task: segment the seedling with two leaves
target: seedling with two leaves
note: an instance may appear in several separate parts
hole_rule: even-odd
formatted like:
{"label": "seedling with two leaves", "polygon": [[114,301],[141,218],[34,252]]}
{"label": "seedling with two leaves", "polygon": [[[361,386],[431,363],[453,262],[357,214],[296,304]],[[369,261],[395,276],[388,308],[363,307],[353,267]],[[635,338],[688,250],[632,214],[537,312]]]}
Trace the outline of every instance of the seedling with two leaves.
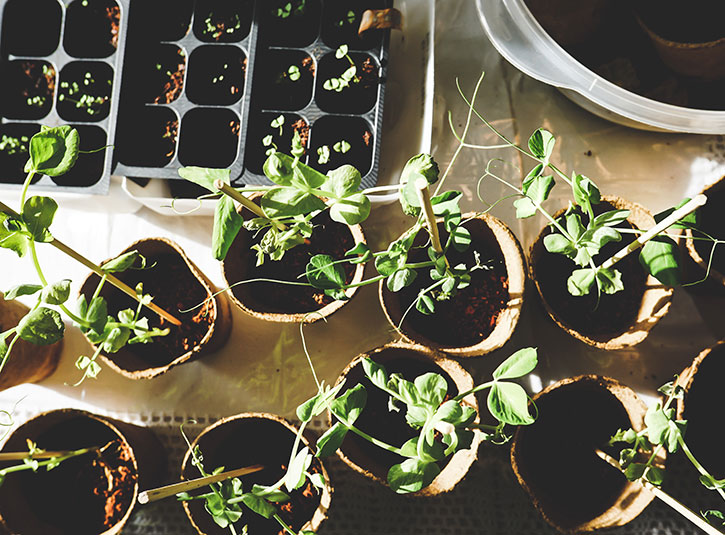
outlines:
{"label": "seedling with two leaves", "polygon": [[335,58],[339,60],[345,59],[349,62],[350,66],[338,77],[327,79],[323,84],[323,89],[330,91],[341,92],[353,83],[359,83],[360,79],[357,75],[357,68],[349,53],[349,48],[347,44],[342,44],[335,50]]}

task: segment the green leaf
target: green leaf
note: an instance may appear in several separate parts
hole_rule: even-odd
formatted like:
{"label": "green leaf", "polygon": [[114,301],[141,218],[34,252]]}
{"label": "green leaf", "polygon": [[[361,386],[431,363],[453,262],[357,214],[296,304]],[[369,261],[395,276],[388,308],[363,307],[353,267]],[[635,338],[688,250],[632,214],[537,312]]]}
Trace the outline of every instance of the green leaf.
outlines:
{"label": "green leaf", "polygon": [[216,205],[215,209],[212,242],[212,250],[214,258],[220,261],[225,259],[229,249],[237,236],[243,224],[243,218],[237,211],[233,200],[227,196],[223,196]]}
{"label": "green leaf", "polygon": [[439,173],[439,169],[438,165],[430,154],[421,153],[409,159],[402,170],[400,182],[402,183],[414,181],[421,176],[425,178],[429,184],[434,184],[438,179]]}
{"label": "green leaf", "polygon": [[537,209],[531,200],[527,197],[513,201],[513,204],[516,210],[516,218],[521,219],[531,217],[536,214]]}
{"label": "green leaf", "polygon": [[242,495],[242,502],[250,509],[256,513],[268,519],[274,516],[277,512],[277,508],[263,498],[257,496],[251,493],[246,493]]}
{"label": "green leaf", "polygon": [[371,207],[370,201],[368,197],[362,193],[356,193],[347,196],[342,199],[335,202],[330,206],[329,214],[332,220],[342,224],[353,225],[358,224],[367,219],[370,213]]}
{"label": "green leaf", "polygon": [[532,347],[527,347],[517,351],[509,357],[494,370],[493,374],[493,378],[497,380],[512,379],[522,377],[533,371],[537,364],[537,349]]}
{"label": "green leaf", "polygon": [[306,268],[306,276],[308,281],[313,287],[321,289],[343,289],[345,286],[346,273],[340,264],[335,264],[333,259],[328,255],[319,254],[310,258]]}
{"label": "green leaf", "polygon": [[224,169],[207,168],[191,166],[189,167],[183,167],[178,169],[178,174],[186,180],[203,187],[213,193],[220,191],[213,185],[216,180],[221,180],[228,185],[230,184],[230,169]]}
{"label": "green leaf", "polygon": [[388,377],[387,372],[385,368],[368,357],[366,357],[361,362],[364,372],[373,384],[382,390],[387,389]]}
{"label": "green leaf", "polygon": [[393,242],[389,247],[387,251],[379,255],[375,259],[375,266],[377,271],[382,275],[387,277],[391,275],[395,272],[404,268],[407,261],[407,251],[400,242]]}
{"label": "green leaf", "polygon": [[642,247],[639,254],[639,261],[646,271],[652,275],[665,285],[670,286],[678,286],[681,282],[681,275],[680,252],[676,243],[670,238],[666,236],[656,236]]}
{"label": "green leaf", "polygon": [[296,413],[299,420],[303,422],[310,421],[313,417],[318,415],[328,408],[329,402],[334,398],[344,385],[344,381],[332,388],[328,387],[324,391],[320,392],[299,406],[298,407]]}
{"label": "green leaf", "polygon": [[429,315],[435,313],[435,304],[433,300],[429,295],[426,294],[419,297],[416,302],[416,310],[424,314]]}
{"label": "green leaf", "polygon": [[[699,208],[679,220],[668,228],[672,229],[683,229],[697,227],[699,222]],[[690,201],[690,198],[686,198],[676,206],[663,211],[654,216],[655,221],[658,223],[667,217],[676,210],[680,208]]]}
{"label": "green leaf", "polygon": [[451,235],[452,244],[455,250],[459,252],[463,252],[467,250],[470,245],[472,241],[471,234],[465,227],[461,226],[457,226]]}
{"label": "green leaf", "polygon": [[32,295],[43,289],[43,286],[35,284],[21,284],[17,286],[12,288],[4,293],[4,300],[8,301],[16,298],[20,296]]}
{"label": "green leaf", "polygon": [[603,268],[598,268],[596,274],[596,279],[601,291],[602,291],[606,294],[613,294],[624,289],[621,272],[612,268],[605,269]]}
{"label": "green leaf", "polygon": [[555,143],[555,139],[553,135],[546,130],[539,128],[531,135],[528,141],[528,146],[531,153],[533,155],[537,158],[542,159],[548,162],[553,150]]}
{"label": "green leaf", "polygon": [[540,204],[547,200],[550,193],[555,184],[553,176],[549,175],[544,176],[540,175],[531,179],[523,190],[526,196],[536,204]]}
{"label": "green leaf", "polygon": [[578,174],[574,176],[572,183],[572,190],[575,203],[583,208],[588,214],[591,210],[591,206],[595,204],[599,204],[601,200],[601,195],[599,190],[595,184],[587,177]]}
{"label": "green leaf", "polygon": [[351,250],[346,251],[345,256],[361,255],[356,258],[349,260],[351,263],[356,264],[364,263],[371,259],[373,256],[372,252],[370,248],[366,243],[362,242],[358,242]]}
{"label": "green leaf", "polygon": [[487,400],[488,408],[492,415],[502,422],[513,425],[528,425],[534,422],[534,418],[529,414],[528,405],[528,396],[522,387],[515,383],[502,383],[496,382],[491,388]]}
{"label": "green leaf", "polygon": [[256,484],[254,484],[252,488],[251,493],[256,496],[264,498],[268,501],[276,503],[284,502],[289,500],[290,496],[284,492],[273,487],[269,487]]}
{"label": "green leaf", "polygon": [[446,395],[448,386],[446,381],[441,375],[430,372],[417,377],[414,382],[420,400],[436,408],[440,405]]}
{"label": "green leaf", "polygon": [[35,171],[54,177],[64,174],[72,168],[78,158],[80,141],[78,131],[74,128],[67,126],[51,127],[42,126],[40,131],[31,138],[29,146],[29,159],[25,166],[25,172]]}
{"label": "green leaf", "polygon": [[561,234],[557,233],[553,233],[545,236],[543,240],[544,247],[548,252],[557,254],[563,254],[568,257],[572,257],[576,252],[576,247],[568,238]]}
{"label": "green leaf", "polygon": [[103,350],[109,353],[114,353],[116,352],[126,345],[130,337],[131,333],[130,329],[123,327],[116,327],[111,329],[103,344]]}
{"label": "green leaf", "polygon": [[393,292],[397,292],[413,283],[418,273],[412,269],[405,268],[394,272],[387,278],[387,285],[388,289]]}
{"label": "green leaf", "polygon": [[708,490],[712,490],[721,489],[725,488],[725,479],[721,479],[719,480],[715,478],[709,474],[705,475],[700,475],[699,479],[702,485],[706,487]]}
{"label": "green leaf", "polygon": [[643,473],[644,478],[652,484],[658,486],[662,484],[664,480],[665,474],[663,470],[655,466],[649,466]]}
{"label": "green leaf", "polygon": [[261,205],[264,212],[268,217],[273,218],[293,217],[299,215],[306,215],[319,210],[324,210],[326,207],[325,203],[319,198],[312,194],[289,187],[280,187],[267,191],[261,199]]}
{"label": "green leaf", "polygon": [[718,510],[707,510],[705,511],[701,511],[700,513],[707,522],[715,526],[720,525],[725,526],[725,513]]}
{"label": "green leaf", "polygon": [[312,460],[312,456],[307,447],[303,447],[297,454],[291,463],[285,475],[284,480],[285,487],[290,492],[302,486],[305,481],[305,473],[311,464]]}
{"label": "green leaf", "polygon": [[60,305],[66,302],[69,298],[71,281],[67,278],[44,287],[41,294],[41,301],[51,305]]}
{"label": "green leaf", "polygon": [[649,440],[654,444],[664,444],[669,452],[674,453],[679,449],[679,440],[682,439],[686,426],[686,421],[674,421],[675,413],[674,409],[663,410],[659,401],[655,405],[650,407],[645,415],[644,419]]}
{"label": "green leaf", "polygon": [[583,296],[588,294],[591,290],[595,282],[596,276],[596,270],[593,268],[584,268],[580,269],[574,270],[567,280],[567,288],[570,294],[574,296]]}
{"label": "green leaf", "polygon": [[391,467],[388,473],[387,478],[388,483],[395,492],[401,494],[416,492],[430,485],[435,478],[440,473],[440,469],[436,463],[422,461],[418,459],[408,459],[403,462],[395,465]]}
{"label": "green leaf", "polygon": [[102,333],[108,320],[108,316],[107,303],[103,297],[98,296],[93,298],[88,308],[85,318],[91,325],[92,329],[98,333]]}
{"label": "green leaf", "polygon": [[592,227],[615,226],[624,222],[630,214],[630,210],[610,210],[595,217],[592,223]]}
{"label": "green leaf", "polygon": [[325,186],[327,190],[331,191],[337,198],[342,198],[354,192],[359,188],[361,180],[361,174],[356,168],[351,165],[346,164],[328,172]]}
{"label": "green leaf", "polygon": [[330,408],[337,418],[342,421],[345,425],[353,425],[361,413],[365,406],[367,399],[367,392],[363,385],[359,384],[348,390],[341,396],[337,398],[330,403]]}
{"label": "green leaf", "polygon": [[17,336],[24,340],[37,345],[49,345],[57,342],[63,338],[64,332],[64,325],[61,316],[57,311],[44,307],[39,307],[31,311],[21,319],[17,326]]}
{"label": "green leaf", "polygon": [[347,44],[341,44],[337,49],[335,53],[336,60],[337,59],[341,59],[345,57],[348,53],[349,48]]}
{"label": "green leaf", "polygon": [[638,479],[643,475],[647,465],[640,463],[632,463],[625,468],[624,473],[626,477],[629,481],[634,481]]}
{"label": "green leaf", "polygon": [[431,203],[435,215],[439,216],[443,216],[455,214],[460,214],[461,210],[459,204],[462,197],[462,192],[450,190],[431,198]]}
{"label": "green leaf", "polygon": [[348,430],[346,426],[340,422],[337,422],[319,438],[316,445],[317,450],[316,457],[324,458],[334,454],[343,442]]}
{"label": "green leaf", "polygon": [[55,213],[58,207],[57,203],[51,197],[37,196],[32,196],[25,201],[21,216],[34,240],[40,242],[49,242],[53,240],[52,234],[50,233],[49,228],[53,221]]}
{"label": "green leaf", "polygon": [[134,266],[138,259],[142,259],[141,264],[142,262],[141,268],[145,267],[145,259],[136,249],[122,254],[115,258],[108,261],[101,266],[104,272],[111,273],[123,272]]}
{"label": "green leaf", "polygon": [[23,224],[6,213],[0,212],[0,247],[14,251],[19,257],[23,257],[27,251],[28,247],[28,237],[22,230]]}

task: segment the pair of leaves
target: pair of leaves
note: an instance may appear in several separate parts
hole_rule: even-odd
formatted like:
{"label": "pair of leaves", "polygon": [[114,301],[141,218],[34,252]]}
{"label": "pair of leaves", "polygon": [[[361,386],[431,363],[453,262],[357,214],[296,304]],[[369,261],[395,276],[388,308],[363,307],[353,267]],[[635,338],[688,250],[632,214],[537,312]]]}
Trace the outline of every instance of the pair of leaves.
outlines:
{"label": "pair of leaves", "polygon": [[399,198],[404,214],[416,217],[420,214],[421,207],[417,191],[416,182],[419,178],[424,178],[429,185],[433,184],[438,180],[439,172],[439,167],[431,155],[422,153],[409,159],[404,167],[399,180],[400,185],[399,194]]}
{"label": "pair of leaves", "polygon": [[78,158],[80,142],[78,131],[70,126],[49,127],[41,125],[41,130],[32,137],[29,144],[29,159],[25,166],[25,172],[36,172],[45,174],[53,177],[61,175],[69,171],[73,166]]}
{"label": "pair of leaves", "polygon": [[348,390],[341,396],[335,399],[329,403],[330,410],[338,420],[332,427],[319,438],[316,445],[317,449],[316,456],[322,458],[332,455],[341,445],[350,428],[355,422],[362,412],[367,401],[367,393],[363,385],[359,384]]}
{"label": "pair of leaves", "polygon": [[54,240],[49,228],[53,221],[58,205],[51,197],[37,196],[32,196],[25,201],[19,220],[5,213],[0,213],[0,246],[14,251],[21,257],[27,252],[29,239],[39,242],[49,242]]}
{"label": "pair of leaves", "polygon": [[45,286],[34,284],[21,284],[5,292],[4,297],[5,300],[12,300],[18,297],[28,295],[33,295],[40,292],[40,301],[47,304],[54,305],[59,305],[65,303],[69,297],[70,293],[70,288],[71,280],[65,279]]}
{"label": "pair of leaves", "polygon": [[671,408],[663,409],[661,403],[657,402],[654,406],[650,407],[645,415],[644,421],[647,428],[647,432],[649,440],[652,444],[661,444],[665,446],[670,453],[674,453],[678,450],[686,429],[687,422],[683,420],[675,420],[675,409]]}
{"label": "pair of leaves", "polygon": [[613,268],[605,268],[597,267],[595,268],[585,268],[574,270],[567,280],[567,288],[570,294],[574,296],[583,296],[589,294],[596,285],[598,292],[602,292],[606,294],[613,294],[624,289],[621,272]]}
{"label": "pair of leaves", "polygon": [[494,382],[488,394],[487,405],[490,413],[501,422],[512,425],[529,425],[534,422],[534,418],[530,415],[528,405],[528,397],[524,389],[518,384],[506,380],[519,378],[531,372],[536,366],[538,361],[536,349],[530,347],[521,349],[510,356],[494,370],[493,375]]}

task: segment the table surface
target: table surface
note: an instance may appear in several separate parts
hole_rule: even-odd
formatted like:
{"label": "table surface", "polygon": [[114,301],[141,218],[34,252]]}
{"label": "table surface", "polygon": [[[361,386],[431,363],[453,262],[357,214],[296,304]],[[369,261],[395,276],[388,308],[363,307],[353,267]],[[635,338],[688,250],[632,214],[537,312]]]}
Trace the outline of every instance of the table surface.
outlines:
{"label": "table surface", "polygon": [[[553,88],[526,77],[502,60],[483,34],[472,0],[437,0],[435,42],[435,99],[432,154],[444,169],[458,145],[448,126],[448,112],[456,129],[464,123],[467,109],[456,88],[456,80],[469,96],[482,70],[486,73],[475,107],[504,134],[522,144],[537,127],[547,128],[558,140],[551,160],[568,172],[576,171],[592,178],[605,194],[618,194],[658,212],[725,175],[725,143],[721,136],[651,133],[613,125],[577,107]],[[80,377],[74,363],[77,356],[89,352],[89,346],[77,329],[69,326],[59,370],[39,385],[24,385],[0,392],[0,407],[9,408],[22,397],[21,411],[71,406],[103,412],[134,421],[178,421],[191,417],[212,419],[245,411],[265,411],[292,417],[296,406],[316,390],[301,347],[299,325],[265,323],[233,309],[233,332],[225,348],[196,362],[180,366],[153,380],[132,381],[105,368],[96,380],[70,387]],[[620,379],[651,401],[657,387],[688,364],[696,354],[725,335],[725,326],[714,318],[722,303],[710,297],[697,297],[677,288],[670,311],[643,344],[618,352],[599,351],[571,338],[552,323],[530,293],[516,335],[500,351],[462,362],[478,381],[484,379],[501,360],[520,347],[538,346],[540,364],[525,385],[533,392],[563,377],[594,372]],[[63,241],[82,250],[90,259],[102,259],[120,253],[128,244],[143,237],[162,236],[176,241],[217,286],[223,286],[220,267],[210,254],[211,217],[163,216],[128,201],[115,186],[109,198],[62,201],[53,232]],[[330,383],[353,357],[396,338],[379,307],[376,287],[364,287],[352,301],[328,320],[305,328],[306,342],[319,376]],[[463,209],[484,209],[475,192],[488,160],[499,157],[507,163],[507,176],[520,181],[523,162],[513,149],[475,150],[464,149],[453,167],[446,186],[464,192]],[[375,207],[363,226],[374,248],[397,236],[407,223],[396,203]],[[49,278],[72,278],[76,289],[86,270],[48,246],[39,248]],[[539,217],[516,221],[510,202],[503,202],[491,212],[510,225],[526,250],[545,222]],[[4,287],[27,281],[28,265],[2,249],[0,259]],[[510,520],[472,522],[470,532],[505,533],[517,525]],[[479,121],[473,121],[469,141],[484,146],[499,142]],[[503,187],[488,180],[478,190],[485,201],[494,201],[505,194]],[[394,110],[387,105],[382,151],[395,150],[395,140],[386,138]],[[360,493],[380,507],[390,495],[383,489]],[[328,532],[341,533],[359,532],[353,523],[336,521]],[[366,519],[365,504],[347,499],[346,508]],[[15,206],[17,193],[3,191],[0,197]],[[406,533],[404,525],[392,524],[398,528],[380,527],[384,531]],[[153,533],[147,518],[137,533]],[[556,190],[549,206],[556,207],[563,203]],[[670,514],[657,505],[654,519]],[[395,497],[392,501],[405,510],[409,507]],[[402,95],[417,88],[397,87]],[[519,497],[518,489],[503,490]],[[547,528],[537,521],[536,530]],[[384,516],[398,514],[392,508]]]}

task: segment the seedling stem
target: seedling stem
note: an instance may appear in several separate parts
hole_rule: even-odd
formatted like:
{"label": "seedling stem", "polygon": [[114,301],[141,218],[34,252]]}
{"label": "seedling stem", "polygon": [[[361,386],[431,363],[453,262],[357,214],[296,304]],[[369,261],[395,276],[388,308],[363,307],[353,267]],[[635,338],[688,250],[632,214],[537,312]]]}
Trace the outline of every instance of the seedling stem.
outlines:
{"label": "seedling stem", "polygon": [[[423,212],[430,233],[433,249],[439,254],[444,254],[443,248],[441,244],[438,228],[431,201],[430,193],[428,187],[428,181],[423,177],[417,179],[415,184]],[[448,264],[447,258],[445,263]]]}
{"label": "seedling stem", "polygon": [[[266,219],[268,219],[268,217],[260,207],[226,183],[221,180],[214,181],[214,186],[220,191],[239,203],[259,217]],[[275,223],[275,224],[279,230],[286,230],[286,226],[281,223]]]}

